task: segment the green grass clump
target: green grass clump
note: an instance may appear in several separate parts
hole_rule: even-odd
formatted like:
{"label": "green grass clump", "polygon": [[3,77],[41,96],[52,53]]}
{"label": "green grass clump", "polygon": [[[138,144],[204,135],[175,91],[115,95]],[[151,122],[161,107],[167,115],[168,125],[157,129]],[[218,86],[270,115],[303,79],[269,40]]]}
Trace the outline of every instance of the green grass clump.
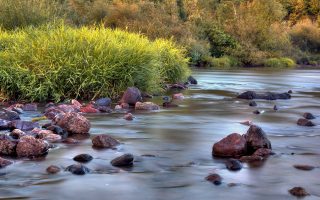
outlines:
{"label": "green grass clump", "polygon": [[154,92],[161,90],[161,84],[171,82],[183,81],[189,73],[183,50],[175,46],[171,41],[163,40],[157,40],[153,42],[138,34],[129,33],[124,31],[107,29],[102,27],[90,28],[86,27],[78,28],[73,28],[63,25],[49,25],[36,28],[31,27],[11,32],[0,30],[0,92],[12,99],[22,99],[34,101],[40,101],[51,100],[60,101],[67,98],[91,99],[101,96],[117,97],[121,91],[125,90],[129,86],[136,86],[143,91]]}
{"label": "green grass clump", "polygon": [[265,67],[276,68],[292,68],[296,66],[295,60],[294,62],[292,59],[284,57],[281,58],[270,58],[264,61],[264,65]]}
{"label": "green grass clump", "polygon": [[227,56],[222,56],[224,57],[216,58],[212,57],[208,57],[202,58],[206,61],[207,65],[208,66],[217,69],[229,69],[237,67],[239,65],[237,60],[235,58]]}

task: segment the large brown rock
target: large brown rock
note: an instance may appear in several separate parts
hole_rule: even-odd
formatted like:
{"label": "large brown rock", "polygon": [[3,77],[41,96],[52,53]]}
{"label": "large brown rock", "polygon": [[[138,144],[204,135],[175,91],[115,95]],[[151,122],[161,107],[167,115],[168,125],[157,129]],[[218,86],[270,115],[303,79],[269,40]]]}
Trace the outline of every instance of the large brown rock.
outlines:
{"label": "large brown rock", "polygon": [[307,119],[303,118],[300,118],[299,120],[298,118],[297,125],[302,126],[307,126],[312,127],[310,126],[315,126],[315,124],[311,121]]}
{"label": "large brown rock", "polygon": [[128,103],[130,105],[135,105],[136,103],[137,102],[142,100],[142,98],[141,93],[139,89],[135,87],[129,87],[124,93],[120,101],[120,103]]}
{"label": "large brown rock", "polygon": [[3,168],[9,165],[10,165],[14,163],[11,161],[0,157],[0,168]]}
{"label": "large brown rock", "polygon": [[49,145],[45,141],[41,139],[37,139],[31,136],[22,136],[19,141],[16,148],[16,152],[18,157],[37,157],[43,155],[48,151]]}
{"label": "large brown rock", "polygon": [[248,153],[252,154],[253,153],[257,150],[261,148],[271,149],[271,143],[264,132],[260,127],[255,125],[251,125],[249,129],[245,135],[247,145],[247,149]]}
{"label": "large brown rock", "polygon": [[115,147],[115,146],[120,144],[117,140],[108,135],[98,135],[96,136],[92,139],[92,141],[93,147],[98,148],[111,148]]}
{"label": "large brown rock", "polygon": [[71,113],[67,113],[58,117],[57,117],[52,121],[57,125],[64,129],[70,133],[75,134],[85,134],[89,132],[91,125],[88,119],[87,119],[83,116],[77,113],[73,112]]}
{"label": "large brown rock", "polygon": [[229,135],[213,145],[212,154],[213,156],[224,157],[239,157],[245,155],[246,155],[247,152],[246,143],[247,145],[245,137],[237,133],[234,133]]}
{"label": "large brown rock", "polygon": [[152,102],[136,102],[135,107],[136,110],[158,110],[161,108],[156,104],[155,104]]}
{"label": "large brown rock", "polygon": [[16,154],[16,150],[17,142],[12,140],[7,136],[3,135],[1,135],[0,138],[0,154],[3,155],[8,155],[12,156]]}

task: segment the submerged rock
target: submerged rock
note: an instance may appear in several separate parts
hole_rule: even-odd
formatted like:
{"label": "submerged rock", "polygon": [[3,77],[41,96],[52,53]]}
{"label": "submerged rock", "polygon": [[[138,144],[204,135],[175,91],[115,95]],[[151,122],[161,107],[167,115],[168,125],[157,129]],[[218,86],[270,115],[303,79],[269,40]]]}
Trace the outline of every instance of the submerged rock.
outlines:
{"label": "submerged rock", "polygon": [[40,126],[38,122],[25,121],[19,120],[15,120],[11,122],[10,125],[12,129],[19,129],[23,131],[30,131],[34,129],[35,128],[39,128]]}
{"label": "submerged rock", "polygon": [[309,196],[310,195],[304,188],[300,187],[295,187],[291,189],[290,188],[289,192],[291,195],[299,197]]}
{"label": "submerged rock", "polygon": [[5,135],[0,135],[0,153],[1,155],[5,155],[14,156],[16,154],[16,150],[17,142],[12,140],[11,139],[11,138]]}
{"label": "submerged rock", "polygon": [[248,153],[253,153],[257,150],[261,148],[271,149],[271,143],[264,132],[260,127],[255,125],[251,125],[249,129],[245,135]]}
{"label": "submerged rock", "polygon": [[315,167],[314,166],[306,165],[294,165],[294,168],[301,170],[308,171],[310,171],[314,169]]}
{"label": "submerged rock", "polygon": [[92,141],[93,147],[98,148],[112,148],[120,144],[117,140],[108,135],[98,135],[94,137],[93,137]]}
{"label": "submerged rock", "polygon": [[315,119],[314,115],[311,113],[307,112],[303,114],[303,116],[304,118],[309,120],[314,119]]}
{"label": "submerged rock", "polygon": [[229,159],[228,159],[226,163],[227,170],[228,169],[234,171],[236,171],[242,169],[242,165],[240,161],[236,159],[231,159],[233,158]]}
{"label": "submerged rock", "polygon": [[45,154],[46,153],[47,153],[49,146],[45,141],[41,139],[37,139],[31,136],[24,136],[22,137],[21,137],[18,143],[16,148],[16,152],[18,157],[37,157]]}
{"label": "submerged rock", "polygon": [[18,113],[14,111],[6,109],[2,109],[4,110],[4,113],[0,113],[0,119],[7,120],[7,121],[20,120],[20,117]]}
{"label": "submerged rock", "polygon": [[126,103],[130,105],[135,105],[137,102],[142,100],[142,98],[141,93],[139,89],[135,87],[129,87],[124,93],[120,101],[120,103]]}
{"label": "submerged rock", "polygon": [[132,154],[125,154],[112,160],[111,163],[113,166],[120,167],[128,167],[133,165],[134,157]]}
{"label": "submerged rock", "polygon": [[258,110],[256,110],[252,112],[254,113],[252,114],[258,114],[262,113]]}
{"label": "submerged rock", "polygon": [[11,131],[10,135],[13,139],[17,139],[21,138],[21,137],[26,135],[27,134],[19,129],[15,129]]}
{"label": "submerged rock", "polygon": [[54,124],[59,126],[64,129],[70,133],[75,134],[85,134],[89,132],[91,125],[88,119],[81,115],[73,112],[74,113],[67,113],[60,117],[56,117],[54,120]]}
{"label": "submerged rock", "polygon": [[245,137],[237,133],[234,133],[229,135],[213,145],[212,151],[212,155],[214,156],[223,157],[239,157],[247,154],[247,143]]}
{"label": "submerged rock", "polygon": [[290,99],[291,97],[292,96],[288,93],[275,93],[269,92],[262,94],[257,94],[256,92],[252,91],[247,91],[243,93],[242,93],[236,97],[238,98],[243,99],[253,100],[251,99],[262,99],[269,100],[286,99]]}
{"label": "submerged rock", "polygon": [[33,103],[27,103],[29,104],[25,104],[22,109],[24,110],[22,111],[37,111],[37,104]]}
{"label": "submerged rock", "polygon": [[14,163],[11,161],[0,157],[0,168],[3,168],[9,165],[10,165]]}
{"label": "submerged rock", "polygon": [[6,130],[10,129],[10,121],[5,120],[1,119],[0,120],[0,130]]}
{"label": "submerged rock", "polygon": [[253,162],[257,162],[258,160],[258,162],[263,160],[263,157],[255,155],[251,155],[253,156],[242,156],[240,159],[241,162],[249,162],[247,163]]}
{"label": "submerged rock", "polygon": [[152,102],[137,102],[135,105],[135,109],[138,110],[158,110],[161,108],[156,104],[155,104]]}
{"label": "submerged rock", "polygon": [[73,160],[78,162],[85,163],[90,162],[93,158],[91,155],[87,154],[80,154],[76,156],[73,158]]}
{"label": "submerged rock", "polygon": [[106,97],[107,98],[102,98],[98,99],[95,101],[95,105],[100,106],[110,106],[111,102],[112,102],[111,99]]}
{"label": "submerged rock", "polygon": [[163,105],[161,105],[165,108],[169,108],[178,107],[178,105],[171,102],[163,102]]}
{"label": "submerged rock", "polygon": [[206,177],[205,179],[210,182],[216,185],[220,185],[222,183],[222,179],[220,175],[215,173],[216,174],[211,174]]}
{"label": "submerged rock", "polygon": [[188,80],[188,83],[193,84],[197,85],[196,84],[198,83],[196,79],[192,76],[189,76],[187,80]]}
{"label": "submerged rock", "polygon": [[66,169],[66,171],[68,171],[72,173],[72,174],[79,175],[84,175],[90,172],[90,169],[85,166],[81,164],[75,164],[68,166]]}
{"label": "submerged rock", "polygon": [[123,118],[126,120],[131,121],[132,121],[134,117],[131,113],[126,113],[128,114],[125,114]]}
{"label": "submerged rock", "polygon": [[279,110],[278,106],[276,105],[274,105],[273,110],[275,111]]}
{"label": "submerged rock", "polygon": [[307,126],[312,127],[310,126],[315,126],[315,124],[311,121],[307,119],[301,118],[299,120],[298,118],[297,125],[302,126]]}
{"label": "submerged rock", "polygon": [[257,149],[253,154],[253,156],[259,156],[264,158],[270,156],[268,155],[272,155],[274,154],[271,149],[265,148],[259,148],[261,149]]}
{"label": "submerged rock", "polygon": [[60,167],[59,167],[55,165],[51,165],[45,170],[50,174],[55,174],[60,172],[61,171]]}
{"label": "submerged rock", "polygon": [[254,101],[250,101],[249,104],[249,106],[253,107],[257,106],[257,103]]}

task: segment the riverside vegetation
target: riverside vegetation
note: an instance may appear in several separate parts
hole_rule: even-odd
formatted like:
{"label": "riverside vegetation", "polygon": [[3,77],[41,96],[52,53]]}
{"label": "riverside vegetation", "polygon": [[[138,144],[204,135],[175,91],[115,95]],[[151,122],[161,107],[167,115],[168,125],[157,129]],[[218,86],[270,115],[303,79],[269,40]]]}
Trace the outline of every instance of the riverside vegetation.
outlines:
{"label": "riverside vegetation", "polygon": [[128,86],[135,85],[144,91],[153,92],[160,91],[163,84],[184,81],[189,73],[187,65],[218,68],[222,69],[240,67],[263,66],[271,68],[290,68],[300,65],[318,66],[320,62],[320,2],[316,0],[13,0],[0,0],[0,83],[0,99],[23,99],[35,101],[52,100],[58,101],[68,98],[92,98],[103,96],[115,97]]}

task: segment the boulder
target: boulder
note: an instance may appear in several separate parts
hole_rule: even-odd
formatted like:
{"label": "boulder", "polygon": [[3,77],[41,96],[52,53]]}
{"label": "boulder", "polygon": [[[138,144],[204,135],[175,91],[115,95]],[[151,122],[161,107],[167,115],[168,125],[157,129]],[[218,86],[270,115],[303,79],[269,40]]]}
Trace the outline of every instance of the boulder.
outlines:
{"label": "boulder", "polygon": [[128,167],[133,165],[134,157],[132,154],[125,154],[123,155],[118,157],[112,160],[111,163],[113,166],[120,167]]}
{"label": "boulder", "polygon": [[307,119],[301,118],[299,120],[298,118],[297,125],[302,126],[307,126],[312,127],[310,126],[315,126],[315,124],[311,121]]}
{"label": "boulder", "polygon": [[290,99],[291,97],[292,96],[288,93],[275,93],[269,92],[262,94],[257,94],[256,92],[252,91],[247,91],[243,93],[242,93],[236,97],[238,98],[243,99],[253,100],[251,99],[262,99],[269,100],[286,99]]}
{"label": "boulder", "polygon": [[303,114],[303,116],[304,118],[309,120],[314,119],[315,119],[314,115],[311,113],[307,112]]}
{"label": "boulder", "polygon": [[237,171],[241,169],[242,169],[242,165],[240,161],[236,159],[230,158],[232,159],[228,159],[226,163],[226,168],[232,171]]}
{"label": "boulder", "polygon": [[93,147],[98,148],[112,148],[120,144],[117,140],[108,135],[98,135],[94,137],[93,136],[92,141]]}
{"label": "boulder", "polygon": [[161,108],[158,105],[152,102],[137,102],[135,105],[135,109],[138,110],[158,110]]}
{"label": "boulder", "polygon": [[239,157],[245,155],[246,155],[247,151],[247,146],[246,148],[247,143],[245,137],[237,133],[234,133],[229,135],[213,145],[212,151],[212,155],[214,156],[223,157]]}
{"label": "boulder", "polygon": [[98,106],[106,106],[106,107],[110,106],[112,101],[110,100],[112,99],[105,97],[107,98],[100,98],[95,101],[95,105]]}
{"label": "boulder", "polygon": [[12,164],[14,163],[11,161],[0,157],[0,169]]}
{"label": "boulder", "polygon": [[303,188],[301,187],[295,187],[293,188],[288,191],[291,195],[299,197],[303,197],[311,195]]}
{"label": "boulder", "polygon": [[73,160],[78,162],[85,163],[90,162],[93,158],[91,155],[87,154],[80,154],[76,156],[73,158]]}
{"label": "boulder", "polygon": [[11,138],[5,135],[0,135],[0,153],[1,155],[5,155],[14,156],[16,154],[16,150],[17,142],[13,140],[11,140]]}
{"label": "boulder", "polygon": [[16,148],[16,152],[18,157],[37,157],[45,154],[46,153],[47,153],[49,146],[45,141],[41,139],[37,139],[31,136],[24,136],[22,137],[21,137],[18,143]]}
{"label": "boulder", "polygon": [[264,148],[271,149],[271,143],[264,132],[260,127],[255,125],[251,125],[249,129],[245,135],[247,147],[248,153],[253,153],[257,150],[261,148]]}
{"label": "boulder", "polygon": [[222,179],[220,175],[215,173],[216,174],[211,174],[206,177],[205,179],[210,182],[216,185],[220,185],[222,183]]}
{"label": "boulder", "polygon": [[83,116],[77,113],[73,112],[69,113],[67,113],[61,116],[54,118],[53,122],[54,124],[59,126],[65,130],[72,134],[84,134],[89,133],[89,132],[91,125],[88,119],[87,119]]}
{"label": "boulder", "polygon": [[129,87],[124,93],[120,101],[120,103],[126,103],[130,105],[135,105],[137,102],[142,100],[142,98],[141,93],[139,89],[135,87]]}
{"label": "boulder", "polygon": [[45,170],[50,174],[55,174],[61,171],[60,167],[59,167],[55,165],[51,165]]}
{"label": "boulder", "polygon": [[38,128],[40,127],[39,123],[35,122],[27,121],[17,120],[13,120],[15,121],[11,121],[10,125],[12,129],[20,129],[22,131],[30,131],[34,129],[34,128]]}
{"label": "boulder", "polygon": [[72,174],[79,175],[84,175],[90,172],[90,169],[85,166],[81,164],[75,164],[68,166],[66,169],[66,171],[68,171],[72,173]]}
{"label": "boulder", "polygon": [[33,103],[27,103],[29,104],[25,104],[22,109],[24,110],[22,111],[37,111],[37,104]]}

